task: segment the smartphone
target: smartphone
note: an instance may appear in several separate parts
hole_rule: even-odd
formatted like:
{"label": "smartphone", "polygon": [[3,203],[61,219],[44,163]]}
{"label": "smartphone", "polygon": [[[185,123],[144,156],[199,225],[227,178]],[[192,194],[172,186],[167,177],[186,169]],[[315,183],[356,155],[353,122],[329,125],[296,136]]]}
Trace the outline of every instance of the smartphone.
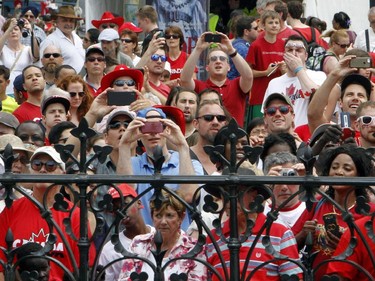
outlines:
{"label": "smartphone", "polygon": [[204,38],[205,42],[215,42],[220,43],[221,41],[221,35],[217,34],[207,33]]}
{"label": "smartphone", "polygon": [[323,215],[323,217],[324,225],[326,230],[334,234],[335,236],[340,237],[341,237],[341,233],[339,229],[339,227],[337,223],[337,218],[335,213],[330,213]]}
{"label": "smartphone", "polygon": [[350,61],[350,67],[355,68],[370,68],[372,67],[372,63],[371,58],[367,57],[358,57],[360,58],[355,58],[351,60]]}
{"label": "smartphone", "polygon": [[140,131],[145,134],[148,133],[160,133],[164,131],[164,127],[163,125],[160,121],[158,122],[146,122],[145,125],[140,128]]}
{"label": "smartphone", "polygon": [[354,136],[354,132],[351,127],[350,116],[351,115],[347,112],[341,112],[340,115],[340,123],[343,133],[341,139],[344,140],[350,137],[352,137]]}
{"label": "smartphone", "polygon": [[107,104],[110,105],[115,105],[120,106],[129,105],[136,100],[137,97],[136,92],[132,91],[109,91],[107,94]]}

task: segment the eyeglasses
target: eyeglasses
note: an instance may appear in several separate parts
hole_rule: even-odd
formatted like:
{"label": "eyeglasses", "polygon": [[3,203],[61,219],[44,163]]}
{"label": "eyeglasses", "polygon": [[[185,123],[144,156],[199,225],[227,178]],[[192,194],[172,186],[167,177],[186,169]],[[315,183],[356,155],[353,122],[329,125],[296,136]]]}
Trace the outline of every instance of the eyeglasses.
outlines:
{"label": "eyeglasses", "polygon": [[40,171],[44,165],[45,167],[45,168],[48,172],[52,172],[56,170],[58,166],[58,163],[52,160],[49,160],[45,162],[41,162],[43,161],[36,159],[32,161],[31,162],[31,168],[35,171]]}
{"label": "eyeglasses", "polygon": [[282,105],[277,107],[275,106],[266,108],[265,110],[265,114],[269,116],[274,116],[276,113],[278,109],[281,114],[285,115],[289,113],[291,109],[291,107],[287,105]]}
{"label": "eyeglasses", "polygon": [[132,43],[133,41],[134,40],[127,38],[125,38],[120,40],[124,43]]}
{"label": "eyeglasses", "polygon": [[128,121],[112,121],[114,122],[110,122],[108,125],[108,129],[119,129],[121,126],[122,125],[126,128],[128,127],[129,123]]}
{"label": "eyeglasses", "polygon": [[85,92],[69,92],[71,98],[73,98],[77,96],[78,95],[80,97],[84,97],[85,96]]}
{"label": "eyeglasses", "polygon": [[52,55],[54,59],[55,58],[61,57],[61,54],[57,53],[47,53],[43,55],[44,59],[45,57],[46,59],[51,57]]}
{"label": "eyeglasses", "polygon": [[208,115],[203,115],[199,117],[196,118],[198,119],[203,118],[204,120],[208,122],[212,122],[214,119],[215,118],[216,118],[218,122],[222,122],[226,121],[227,117],[224,115],[220,115],[206,114]]}
{"label": "eyeglasses", "polygon": [[136,85],[135,81],[132,79],[128,79],[130,80],[116,80],[113,84],[113,85],[121,87],[125,85],[125,84],[129,87],[134,86]]}
{"label": "eyeglasses", "polygon": [[105,58],[103,57],[89,57],[88,56],[87,61],[91,62],[95,62],[97,60],[99,62],[104,62],[105,60]]}
{"label": "eyeglasses", "polygon": [[167,56],[163,55],[154,54],[151,56],[151,60],[154,61],[159,61],[160,58],[162,62],[166,62],[167,60]]}
{"label": "eyeglasses", "polygon": [[105,29],[109,27],[112,28],[114,28],[118,25],[111,23],[109,24],[103,24],[102,23],[101,28]]}
{"label": "eyeglasses", "polygon": [[335,43],[339,46],[341,47],[339,48],[344,48],[342,49],[350,47],[350,44],[340,44],[336,42]]}
{"label": "eyeglasses", "polygon": [[169,34],[165,35],[165,38],[168,39],[179,39],[180,38],[179,35],[172,34]]}
{"label": "eyeglasses", "polygon": [[358,123],[360,121],[363,123],[361,124],[368,125],[369,125],[375,121],[375,116],[362,116],[357,119]]}
{"label": "eyeglasses", "polygon": [[218,59],[223,62],[228,60],[228,58],[224,56],[212,56],[208,59],[212,62],[216,62]]}
{"label": "eyeglasses", "polygon": [[25,156],[21,156],[18,154],[16,154],[14,161],[15,162],[19,161],[22,163],[20,164],[26,165],[30,163],[29,159]]}

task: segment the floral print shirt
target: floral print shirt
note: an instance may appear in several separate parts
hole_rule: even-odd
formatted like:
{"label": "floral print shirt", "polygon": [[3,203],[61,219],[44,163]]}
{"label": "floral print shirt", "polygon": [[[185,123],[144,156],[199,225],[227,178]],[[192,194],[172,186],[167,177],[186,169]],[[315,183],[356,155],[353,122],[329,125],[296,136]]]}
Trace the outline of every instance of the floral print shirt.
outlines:
{"label": "floral print shirt", "polygon": [[[164,257],[162,264],[165,278],[165,280],[170,280],[171,274],[177,274],[186,273],[189,281],[200,281],[207,280],[207,268],[201,263],[195,260],[185,259],[177,260],[167,263],[172,259],[177,258],[189,252],[196,244],[196,240],[188,235],[181,229],[179,238],[167,257]],[[134,238],[130,246],[129,251],[136,254],[140,257],[147,259],[155,265],[157,264],[150,250],[155,250],[154,240],[155,232],[146,234],[139,235]],[[124,261],[122,270],[120,274],[119,281],[130,281],[130,276],[134,271],[138,274],[145,271],[148,275],[148,280],[154,280],[154,272],[148,264],[138,259],[128,259]],[[206,261],[205,249],[202,250],[196,257],[197,258]]]}

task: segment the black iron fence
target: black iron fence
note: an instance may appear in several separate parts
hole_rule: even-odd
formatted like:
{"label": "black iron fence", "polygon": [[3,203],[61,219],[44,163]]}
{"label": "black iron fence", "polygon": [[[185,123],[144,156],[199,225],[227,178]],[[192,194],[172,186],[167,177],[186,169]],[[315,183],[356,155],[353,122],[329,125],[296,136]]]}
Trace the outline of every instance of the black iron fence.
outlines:
{"label": "black iron fence", "polygon": [[[225,259],[221,254],[220,246],[215,242],[213,243],[222,263],[224,274],[220,276],[215,268],[205,261],[195,257],[205,247],[207,236],[216,241],[202,218],[200,208],[195,204],[189,204],[172,192],[186,207],[191,217],[197,224],[199,236],[196,246],[187,254],[179,258],[192,259],[205,265],[217,280],[251,280],[252,275],[241,274],[239,253],[245,238],[252,233],[253,222],[248,219],[245,234],[239,235],[237,227],[237,205],[240,185],[265,185],[279,183],[300,185],[299,191],[279,207],[273,207],[262,227],[266,234],[261,242],[268,252],[275,258],[271,261],[290,260],[302,270],[303,280],[314,280],[315,269],[313,265],[314,253],[311,246],[311,237],[308,236],[302,262],[280,254],[275,250],[270,242],[269,229],[277,218],[281,208],[296,196],[300,196],[306,203],[307,208],[311,208],[316,199],[317,194],[331,202],[343,215],[344,219],[352,233],[352,237],[345,253],[338,257],[333,257],[332,260],[341,260],[347,264],[346,257],[350,256],[357,243],[353,233],[359,230],[353,222],[353,218],[348,209],[344,209],[323,191],[318,188],[323,185],[344,184],[350,183],[357,188],[375,185],[375,178],[347,178],[317,177],[312,175],[314,160],[308,148],[301,159],[306,168],[307,175],[303,177],[287,177],[243,176],[236,173],[240,163],[236,163],[235,146],[238,137],[241,133],[239,127],[233,126],[226,132],[231,144],[231,159],[225,159],[222,147],[208,147],[207,152],[223,161],[230,171],[230,175],[220,176],[166,176],[159,173],[160,169],[156,168],[156,173],[151,176],[86,175],[87,168],[94,159],[87,160],[85,155],[78,160],[70,154],[74,149],[70,146],[60,146],[56,148],[65,162],[69,159],[76,162],[80,168],[80,173],[72,175],[48,175],[14,174],[10,172],[14,156],[10,145],[4,152],[5,173],[0,176],[3,194],[0,198],[5,200],[6,208],[11,208],[15,198],[14,191],[18,191],[30,200],[38,208],[41,215],[47,222],[51,233],[41,251],[33,253],[32,257],[41,257],[58,264],[65,273],[65,280],[102,280],[106,269],[120,259],[98,267],[98,261],[103,245],[99,246],[95,260],[90,267],[89,256],[90,246],[97,235],[103,235],[103,242],[111,240],[117,252],[122,254],[122,260],[138,258],[126,250],[118,239],[121,228],[121,221],[125,216],[129,205],[125,203],[121,194],[122,207],[116,211],[113,224],[103,234],[105,223],[101,215],[105,211],[113,211],[112,197],[106,196],[99,202],[95,202],[93,194],[101,185],[114,186],[119,183],[149,183],[155,195],[156,200],[163,200],[162,191],[165,183],[187,183],[210,184],[227,188],[219,190],[230,207],[230,236],[224,240],[230,253],[230,271],[226,269]],[[46,191],[46,195],[57,186],[63,185],[72,190],[75,198],[74,205],[69,205],[60,193],[56,194],[53,209],[70,214],[62,226],[57,224],[47,203],[47,195],[43,205],[18,186],[19,183],[54,182]],[[79,260],[75,260],[69,243],[63,239],[64,245],[68,250],[73,269],[72,272],[55,258],[47,255],[56,243],[56,235],[68,236],[77,242],[80,256]],[[7,246],[0,248],[3,254],[0,263],[5,275],[5,280],[15,280],[17,266],[22,259],[26,259],[31,256],[24,257],[20,260],[16,260],[13,246],[13,235],[10,229],[5,237],[0,237],[5,240]],[[155,274],[154,280],[164,280],[163,272],[166,266],[162,264],[164,254],[160,247],[160,237],[156,234],[154,256],[157,263],[151,266]],[[368,214],[368,204],[363,200],[357,197],[357,211],[369,215],[369,222],[365,232],[361,231],[361,238],[370,237],[374,244],[373,214]],[[85,151],[87,138],[93,136],[93,132],[86,126],[81,126],[71,133],[81,139],[81,152]],[[79,207],[80,225],[78,234],[71,229],[71,216],[76,208]],[[263,211],[262,200],[256,200],[250,207],[242,210],[249,214]],[[90,209],[96,217],[96,227],[90,236],[88,224],[88,213]],[[259,149],[245,147],[245,158],[254,161],[259,153]],[[102,162],[110,150],[97,147],[94,158]],[[224,209],[218,210],[212,200],[206,200],[203,209],[212,212],[224,212]],[[366,242],[366,254],[375,268],[375,253],[371,253],[371,246]],[[22,275],[23,280],[40,280],[37,272]],[[360,265],[352,264],[370,280],[375,278]],[[147,275],[133,274],[130,280],[147,280]],[[174,275],[170,280],[188,280],[187,274]],[[298,280],[298,276],[280,276],[280,280]],[[218,234],[222,233],[222,225],[218,221],[214,225]],[[88,191],[86,186],[95,183],[95,189]],[[79,192],[74,192],[72,186],[74,182],[79,188]],[[273,203],[274,199],[271,190],[265,187],[269,193]],[[267,262],[257,267],[254,272],[267,265]],[[254,242],[255,244],[263,231],[259,231]],[[324,280],[338,280],[333,277],[324,277]],[[251,245],[247,258],[254,249]],[[137,200],[144,194],[140,194],[133,202]]]}

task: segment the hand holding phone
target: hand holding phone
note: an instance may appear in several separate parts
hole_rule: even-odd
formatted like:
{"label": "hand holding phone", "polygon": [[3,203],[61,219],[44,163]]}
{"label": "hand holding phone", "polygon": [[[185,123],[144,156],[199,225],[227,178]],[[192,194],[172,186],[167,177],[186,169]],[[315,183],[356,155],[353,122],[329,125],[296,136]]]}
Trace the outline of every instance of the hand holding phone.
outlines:
{"label": "hand holding phone", "polygon": [[341,112],[340,115],[340,123],[343,133],[341,139],[344,140],[350,137],[352,137],[354,136],[354,132],[351,127],[350,114],[351,113],[345,112]]}
{"label": "hand holding phone", "polygon": [[220,43],[221,41],[221,36],[220,34],[206,33],[204,37],[205,42],[209,42]]}

